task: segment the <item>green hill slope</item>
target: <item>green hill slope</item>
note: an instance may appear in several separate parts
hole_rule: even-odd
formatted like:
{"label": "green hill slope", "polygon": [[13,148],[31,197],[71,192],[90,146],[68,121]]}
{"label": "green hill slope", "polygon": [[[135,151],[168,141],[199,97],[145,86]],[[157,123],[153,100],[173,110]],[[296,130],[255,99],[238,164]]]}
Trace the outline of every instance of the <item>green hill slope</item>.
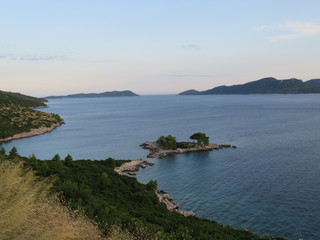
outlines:
{"label": "green hill slope", "polygon": [[53,187],[53,191],[62,193],[67,204],[73,209],[81,208],[88,217],[99,223],[106,235],[115,223],[125,231],[129,231],[135,238],[140,240],[163,239],[208,239],[213,240],[217,239],[232,240],[262,240],[281,239],[283,238],[260,237],[248,231],[236,230],[230,227],[223,226],[214,221],[192,217],[186,217],[176,212],[169,211],[164,204],[159,202],[154,190],[150,188],[149,184],[145,185],[138,182],[136,178],[120,175],[115,172],[114,168],[124,162],[111,159],[98,161],[86,160],[82,160],[72,161],[72,158],[68,157],[62,161],[57,154],[52,160],[42,161],[37,160],[35,157],[25,158],[27,167],[31,167],[36,170],[39,176],[44,177],[55,176],[56,180]]}
{"label": "green hill slope", "polygon": [[31,131],[33,129],[37,129],[41,127],[49,128],[55,124],[61,124],[64,122],[59,115],[50,113],[46,113],[31,109],[37,107],[46,107],[46,100],[44,99],[27,96],[19,93],[15,93],[0,91],[0,141],[6,141],[6,138],[14,136],[14,135]]}

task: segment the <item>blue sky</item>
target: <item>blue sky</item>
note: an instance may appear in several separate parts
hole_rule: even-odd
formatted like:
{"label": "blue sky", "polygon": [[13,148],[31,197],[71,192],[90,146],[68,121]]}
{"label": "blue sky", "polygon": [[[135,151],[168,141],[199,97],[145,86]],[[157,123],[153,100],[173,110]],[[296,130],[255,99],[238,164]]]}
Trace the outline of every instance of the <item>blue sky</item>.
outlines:
{"label": "blue sky", "polygon": [[157,94],[176,93],[189,89],[205,90],[216,86],[242,83],[270,76],[282,79],[295,77],[304,80],[319,78],[320,54],[320,0],[202,0],[173,0],[169,1],[123,0],[112,1],[104,0],[30,0],[26,1],[11,0],[0,2],[0,89],[20,92],[37,96],[83,92],[98,92],[129,89],[140,94]]}

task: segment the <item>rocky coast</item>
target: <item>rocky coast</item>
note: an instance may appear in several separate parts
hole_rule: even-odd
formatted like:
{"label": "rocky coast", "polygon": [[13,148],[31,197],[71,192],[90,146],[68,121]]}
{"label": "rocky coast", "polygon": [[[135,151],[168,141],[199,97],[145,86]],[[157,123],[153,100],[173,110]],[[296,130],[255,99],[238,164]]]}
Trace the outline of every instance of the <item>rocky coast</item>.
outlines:
{"label": "rocky coast", "polygon": [[28,132],[24,132],[13,135],[13,136],[1,139],[0,138],[0,142],[5,142],[18,139],[30,137],[39,135],[44,134],[50,132],[56,128],[62,125],[62,124],[66,124],[65,123],[63,120],[59,122],[54,124],[49,127],[47,127],[41,126],[40,128],[32,129]]}
{"label": "rocky coast", "polygon": [[[132,160],[128,162],[123,163],[120,167],[117,167],[114,169],[118,174],[123,175],[126,173],[129,175],[136,175],[136,172],[140,170],[139,169],[140,167],[144,168],[148,166],[152,166],[155,164],[150,162],[142,160],[143,159],[140,159],[136,160]],[[193,216],[196,214],[190,211],[186,211],[180,210],[178,209],[180,205],[176,203],[173,202],[173,199],[169,194],[162,190],[156,190],[156,194],[160,202],[164,203],[169,211],[175,211],[181,214],[186,217]]]}
{"label": "rocky coast", "polygon": [[236,148],[236,146],[228,144],[214,144],[202,145],[198,145],[188,148],[178,148],[173,150],[171,149],[162,149],[157,146],[156,142],[148,142],[148,141],[144,143],[139,146],[143,148],[149,150],[149,154],[146,156],[149,158],[161,158],[174,154],[179,154],[191,152],[209,151],[214,150],[218,150],[224,148]]}
{"label": "rocky coast", "polygon": [[128,162],[123,163],[120,167],[115,168],[114,170],[121,175],[125,175],[123,174],[126,173],[129,175],[136,175],[136,172],[139,171],[139,168],[145,168],[147,165],[152,166],[155,164],[147,161],[143,161],[142,159],[137,159],[139,160],[132,160]]}

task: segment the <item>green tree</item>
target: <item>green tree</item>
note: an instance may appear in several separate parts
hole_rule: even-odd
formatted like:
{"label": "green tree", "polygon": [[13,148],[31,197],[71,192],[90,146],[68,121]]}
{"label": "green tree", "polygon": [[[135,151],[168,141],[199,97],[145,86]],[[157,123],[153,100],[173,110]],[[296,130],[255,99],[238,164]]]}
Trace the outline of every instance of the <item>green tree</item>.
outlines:
{"label": "green tree", "polygon": [[2,148],[1,146],[0,151],[0,155],[3,156],[7,153],[6,152],[3,146]]}
{"label": "green tree", "polygon": [[14,146],[9,152],[9,156],[14,158],[15,157],[19,156],[18,152],[16,147]]}
{"label": "green tree", "polygon": [[60,155],[58,154],[54,155],[54,157],[52,159],[52,161],[59,162],[61,161]]}
{"label": "green tree", "polygon": [[29,156],[28,161],[29,159],[30,164],[37,165],[37,159],[35,155],[36,154],[31,154],[33,155]]}
{"label": "green tree", "polygon": [[189,137],[191,138],[189,139],[196,140],[198,145],[208,145],[209,143],[209,137],[205,135],[207,134],[200,132],[196,133],[195,133]]}
{"label": "green tree", "polygon": [[156,180],[150,180],[146,185],[146,189],[149,191],[153,191],[157,190],[158,186],[158,184]]}
{"label": "green tree", "polygon": [[173,150],[177,148],[177,141],[175,137],[171,135],[167,135],[169,136],[162,136],[158,138],[156,142],[158,146],[164,149],[173,149]]}
{"label": "green tree", "polygon": [[69,154],[64,158],[66,159],[64,159],[66,164],[68,165],[72,165],[73,159],[71,155]]}

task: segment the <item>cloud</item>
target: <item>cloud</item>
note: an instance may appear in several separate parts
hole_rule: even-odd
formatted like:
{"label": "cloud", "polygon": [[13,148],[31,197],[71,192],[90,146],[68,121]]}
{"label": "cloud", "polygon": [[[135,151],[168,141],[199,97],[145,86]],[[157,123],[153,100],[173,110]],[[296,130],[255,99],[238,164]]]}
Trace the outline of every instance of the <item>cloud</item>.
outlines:
{"label": "cloud", "polygon": [[182,48],[196,50],[201,50],[201,47],[199,45],[193,44],[190,44],[186,45],[182,45]]}
{"label": "cloud", "polygon": [[196,75],[188,74],[174,74],[170,76],[173,76],[171,77],[182,78],[211,78],[214,76],[212,75],[203,75],[199,74],[201,75],[194,74]]}
{"label": "cloud", "polygon": [[285,35],[281,35],[273,37],[270,38],[270,41],[275,42],[277,42],[283,40],[287,40],[294,39],[300,37],[296,34],[289,34]]}
{"label": "cloud", "polygon": [[315,22],[307,22],[291,21],[287,21],[286,23],[275,25],[263,25],[256,28],[256,31],[260,32],[265,31],[279,31],[282,33],[281,34],[268,38],[273,42],[278,42],[278,41],[294,39],[302,37],[314,36],[318,34],[320,34],[320,24]]}
{"label": "cloud", "polygon": [[47,54],[43,55],[25,54],[27,55],[11,54],[1,54],[0,57],[0,59],[14,60],[23,61],[65,61],[72,60],[66,56],[60,55],[53,55]]}
{"label": "cloud", "polygon": [[65,56],[53,55],[24,55],[20,57],[19,60],[24,61],[56,61],[67,60],[69,59]]}

